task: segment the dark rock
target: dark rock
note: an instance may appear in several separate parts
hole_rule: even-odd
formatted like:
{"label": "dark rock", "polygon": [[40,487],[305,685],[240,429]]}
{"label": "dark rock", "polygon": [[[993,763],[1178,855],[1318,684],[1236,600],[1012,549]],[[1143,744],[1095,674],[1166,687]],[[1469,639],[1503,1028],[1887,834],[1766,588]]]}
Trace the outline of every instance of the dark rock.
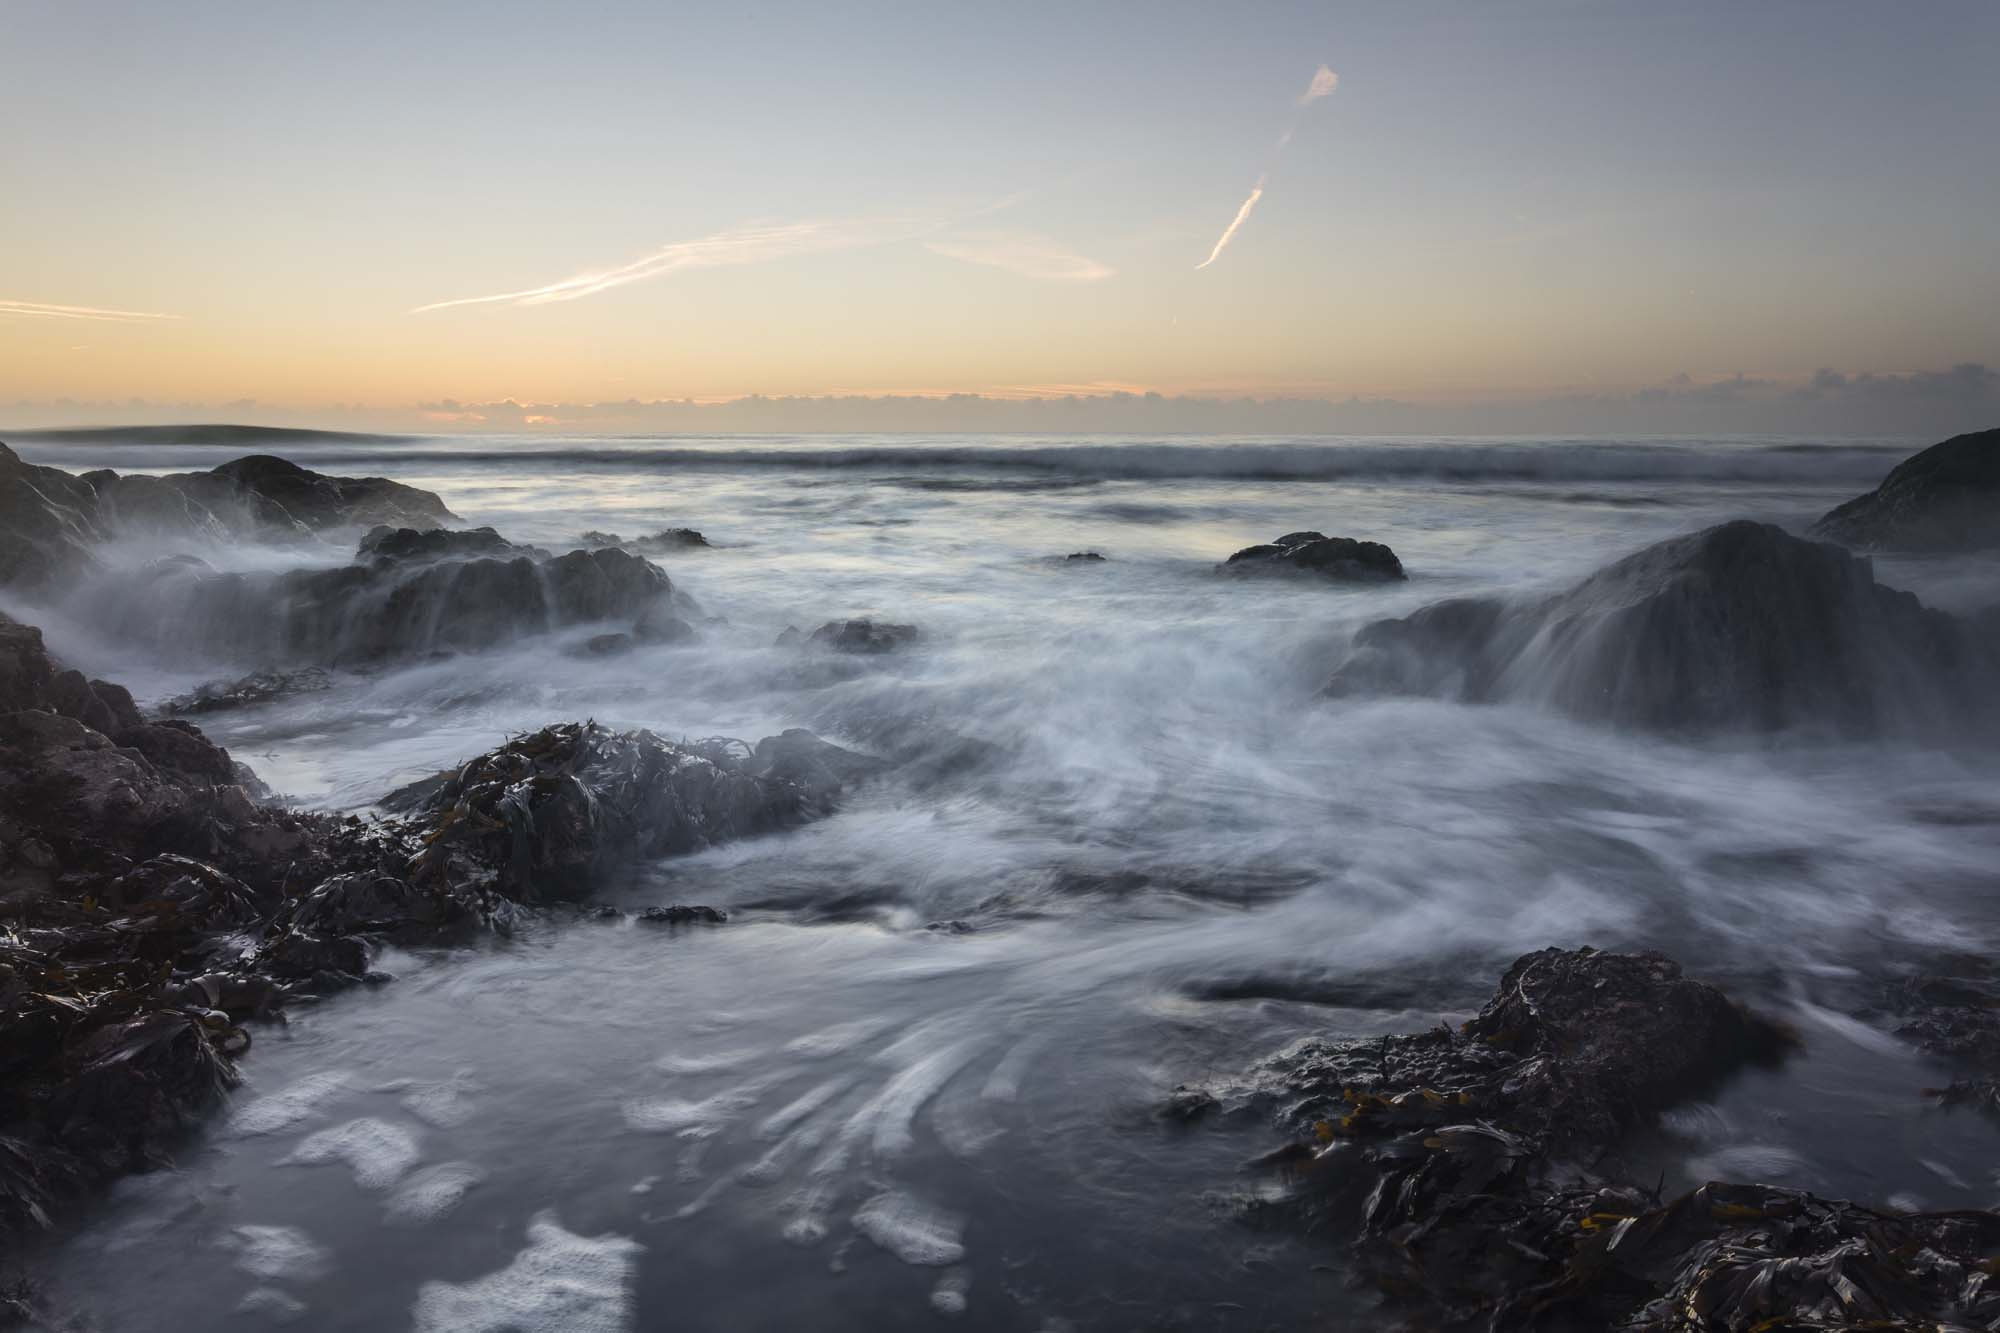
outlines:
{"label": "dark rock", "polygon": [[728,915],[719,909],[704,905],[673,904],[645,909],[638,916],[638,920],[651,924],[662,924],[676,926],[701,924],[706,925],[718,925],[727,923]]}
{"label": "dark rock", "polygon": [[615,533],[592,530],[580,535],[579,542],[586,547],[629,548],[651,553],[661,553],[696,548],[710,548],[711,545],[700,531],[688,528],[667,528],[648,536],[643,536],[628,540]]}
{"label": "dark rock", "polygon": [[231,681],[206,683],[190,693],[174,697],[162,705],[162,711],[169,714],[200,714],[260,705],[294,695],[321,692],[331,689],[332,679],[322,668],[310,667],[293,671],[263,670]]}
{"label": "dark rock", "polygon": [[92,547],[104,536],[97,519],[97,493],[90,485],[58,469],[27,464],[7,446],[0,443],[0,585],[40,592],[96,567]]}
{"label": "dark rock", "polygon": [[693,625],[674,613],[674,598],[656,598],[640,612],[634,623],[634,637],[641,642],[652,644],[668,644],[689,642],[699,636]]}
{"label": "dark rock", "polygon": [[425,529],[397,528],[381,525],[369,530],[360,540],[356,555],[357,561],[433,561],[438,559],[521,554],[540,559],[548,559],[548,553],[537,548],[518,546],[502,537],[491,527],[458,530],[435,527]]}
{"label": "dark rock", "polygon": [[873,655],[887,654],[915,641],[920,633],[915,625],[886,623],[862,619],[831,622],[824,624],[814,631],[808,641],[809,646],[852,654]]}
{"label": "dark rock", "polygon": [[1770,526],[1741,520],[1657,544],[1600,571],[1565,593],[1535,602],[1456,599],[1365,628],[1327,686],[1330,695],[1376,692],[1436,694],[1473,702],[1538,701],[1583,718],[1673,731],[1827,729],[1851,734],[1909,728],[1961,730],[1988,710],[1989,683],[2000,664],[1991,647],[1958,620],[1874,581],[1870,564],[1834,546],[1796,538]]}
{"label": "dark rock", "polygon": [[773,646],[781,648],[798,646],[803,639],[803,632],[796,626],[789,625],[780,632],[773,642]]}
{"label": "dark rock", "polygon": [[1068,562],[1102,563],[1106,561],[1106,557],[1096,551],[1073,552],[1064,558]]}
{"label": "dark rock", "polygon": [[[1302,1137],[1260,1163],[1284,1169],[1295,1184],[1282,1208],[1321,1229],[1345,1219],[1362,1270],[1416,1327],[1447,1329],[1630,1329],[1669,1333],[1703,1330],[1985,1327],[2000,1316],[2000,1297],[1983,1276],[2000,1239],[2000,1213],[1887,1214],[1794,1190],[1714,1182],[1667,1203],[1645,1182],[1621,1181],[1616,1154],[1622,1139],[1657,1111],[1786,1046],[1788,1037],[1659,956],[1544,950],[1515,962],[1490,1003],[1461,1030],[1353,1041],[1300,1043],[1263,1064],[1247,1084],[1251,1100],[1272,1106]],[[1180,1089],[1170,1110],[1189,1120],[1242,1104],[1244,1089]]]}
{"label": "dark rock", "polygon": [[691,852],[731,839],[768,832],[800,822],[812,813],[811,794],[788,780],[757,776],[740,741],[676,745],[645,731],[614,733],[593,723],[544,728],[469,762],[415,805],[425,831],[409,875],[413,883],[452,882],[479,885],[517,902],[579,901],[640,859]]}
{"label": "dark rock", "polygon": [[1811,535],[1857,547],[1919,552],[1973,551],[2000,548],[2000,429],[1957,436],[1918,453],[1894,468],[1874,491],[1834,508],[1814,525]]}
{"label": "dark rock", "polygon": [[596,657],[615,656],[630,652],[635,645],[634,636],[618,632],[590,637],[581,646],[582,655]]}
{"label": "dark rock", "polygon": [[326,938],[357,935],[433,939],[441,928],[469,921],[473,915],[463,901],[434,887],[419,888],[386,873],[356,872],[329,877],[296,905],[289,921],[291,929]]}
{"label": "dark rock", "polygon": [[315,473],[277,457],[256,454],[221,465],[207,474],[240,493],[279,505],[293,519],[314,530],[382,525],[423,529],[458,521],[437,495],[382,478],[344,478]]}
{"label": "dark rock", "polygon": [[1406,577],[1400,561],[1389,547],[1380,543],[1343,538],[1328,538],[1316,532],[1297,532],[1284,535],[1274,543],[1249,547],[1232,554],[1222,568],[1234,574],[1284,573],[1289,574],[1309,574],[1339,582],[1372,582],[1401,580]]}
{"label": "dark rock", "polygon": [[183,781],[216,785],[233,785],[236,781],[234,765],[227,751],[211,742],[193,725],[179,720],[169,719],[128,729],[117,736],[119,743],[141,753],[157,768]]}
{"label": "dark rock", "polygon": [[794,728],[758,741],[752,756],[751,771],[763,778],[783,782],[800,789],[823,806],[850,788],[891,768],[889,761],[852,751],[825,741],[805,729]]}

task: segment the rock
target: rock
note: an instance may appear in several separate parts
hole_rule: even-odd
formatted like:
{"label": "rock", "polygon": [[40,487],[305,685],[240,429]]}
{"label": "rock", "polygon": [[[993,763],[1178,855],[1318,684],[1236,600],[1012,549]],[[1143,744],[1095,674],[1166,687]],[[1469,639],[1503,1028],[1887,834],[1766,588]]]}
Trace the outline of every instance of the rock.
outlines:
{"label": "rock", "polygon": [[855,785],[890,769],[889,761],[852,751],[822,740],[808,730],[794,728],[759,741],[753,752],[751,770],[761,777],[784,782],[802,790],[823,807]]}
{"label": "rock", "polygon": [[729,918],[726,913],[718,909],[704,905],[673,904],[645,909],[636,918],[644,923],[676,926],[702,924],[707,925],[725,924]]}
{"label": "rock", "polygon": [[1662,1333],[1761,1328],[1976,1328],[2000,1318],[2000,1298],[1983,1275],[2000,1240],[2000,1213],[1973,1211],[1889,1214],[1795,1190],[1715,1182],[1665,1203],[1648,1182],[1623,1180],[1617,1154],[1623,1140],[1660,1110],[1789,1045],[1789,1038],[1662,957],[1547,949],[1516,961],[1483,1011],[1461,1029],[1349,1041],[1299,1043],[1260,1065],[1242,1089],[1180,1089],[1168,1108],[1180,1119],[1212,1113],[1242,1099],[1273,1108],[1301,1136],[1260,1164],[1285,1169],[1293,1186],[1277,1210],[1320,1231],[1345,1222],[1362,1271],[1413,1326],[1444,1329],[1631,1329]]}
{"label": "rock", "polygon": [[385,873],[353,872],[328,878],[296,905],[288,922],[289,929],[324,938],[361,935],[434,941],[440,928],[471,921],[473,914],[462,900],[436,888],[419,888]]}
{"label": "rock", "polygon": [[548,559],[549,553],[538,548],[518,546],[502,537],[491,527],[458,530],[435,527],[424,529],[400,528],[378,525],[367,532],[360,540],[356,555],[357,561],[421,561],[478,556],[509,556],[521,554],[538,559]]}
{"label": "rock", "polygon": [[1473,702],[1524,701],[1545,704],[1581,718],[1668,731],[1819,729],[1854,735],[1904,729],[1961,731],[1990,712],[1987,685],[2000,665],[1992,646],[1957,619],[1875,582],[1870,564],[1834,546],[1800,539],[1769,526],[1740,520],[1647,547],[1556,596],[1529,602],[1458,598],[1364,628],[1326,688],[1330,696],[1377,692],[1432,694]]}
{"label": "rock", "polygon": [[668,528],[651,535],[628,540],[615,533],[592,530],[581,534],[578,540],[585,547],[625,547],[655,553],[695,548],[710,548],[711,544],[699,531],[688,528]]}
{"label": "rock", "polygon": [[230,681],[204,684],[192,692],[169,699],[161,708],[167,714],[200,714],[260,705],[290,696],[327,691],[333,685],[330,675],[320,668],[309,667],[294,671],[264,670]]}
{"label": "rock", "polygon": [[814,811],[810,793],[785,778],[757,776],[740,741],[677,746],[645,731],[616,733],[591,723],[545,728],[471,761],[415,803],[423,848],[411,862],[412,883],[471,883],[518,902],[577,901],[642,859],[688,853],[731,839],[768,832],[800,822]]}
{"label": "rock", "polygon": [[655,598],[640,612],[634,623],[633,636],[640,642],[651,644],[667,644],[688,642],[698,637],[697,630],[684,619],[674,613],[674,597]]}
{"label": "rock", "polygon": [[862,619],[828,622],[814,631],[808,640],[808,646],[851,654],[872,655],[887,654],[915,641],[920,633],[915,625],[885,623]]}
{"label": "rock", "polygon": [[1229,556],[1222,569],[1235,574],[1309,574],[1339,582],[1373,582],[1402,580],[1406,577],[1399,559],[1389,547],[1380,543],[1343,538],[1330,538],[1310,531],[1285,534],[1274,543],[1247,547]]}
{"label": "rock", "polygon": [[594,657],[616,656],[629,652],[636,645],[632,635],[621,633],[611,633],[591,637],[582,644],[580,650],[582,655]]}
{"label": "rock", "polygon": [[1072,552],[1064,558],[1066,562],[1102,563],[1106,561],[1106,557],[1095,551]]}
{"label": "rock", "polygon": [[122,476],[104,469],[79,478],[55,468],[26,464],[11,450],[0,444],[0,584],[40,594],[98,568],[94,548],[107,537],[122,534],[214,540],[313,541],[318,533],[385,523],[401,528],[426,529],[457,520],[436,495],[381,478],[345,478],[318,474],[270,456],[244,457],[207,472],[161,476]]}
{"label": "rock", "polygon": [[1955,437],[1920,452],[1894,468],[1874,491],[1838,506],[1815,523],[1811,535],[1853,546],[1893,551],[1938,552],[2000,549],[2000,428]]}
{"label": "rock", "polygon": [[90,485],[57,469],[27,464],[7,446],[0,443],[0,585],[39,593],[96,567],[92,549],[104,535],[97,522],[98,495]]}

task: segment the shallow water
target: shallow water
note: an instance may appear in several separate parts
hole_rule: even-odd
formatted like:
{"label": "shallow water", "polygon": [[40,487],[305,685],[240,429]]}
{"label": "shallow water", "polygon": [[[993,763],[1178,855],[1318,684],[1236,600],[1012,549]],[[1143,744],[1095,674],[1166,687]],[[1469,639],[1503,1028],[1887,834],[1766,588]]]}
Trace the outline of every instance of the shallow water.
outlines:
{"label": "shallow water", "polygon": [[[1171,1133],[1151,1113],[1174,1084],[1232,1070],[1300,1033],[1407,1031],[1476,1006],[1514,955],[1547,944],[1657,947],[1793,1019],[1807,1051],[1675,1115],[1654,1149],[1669,1177],[1749,1176],[1937,1207],[1995,1202],[1993,1126],[1924,1109],[1916,1090],[1947,1075],[1839,1011],[1886,966],[1933,949],[1990,950],[2000,918],[2000,762],[1989,752],[1734,739],[1695,744],[1583,726],[1526,708],[1313,697],[1339,646],[1358,624],[1453,594],[1554,588],[1654,539],[1743,515],[1797,526],[1872,482],[1920,442],[1702,441],[515,441],[327,439],[283,448],[307,466],[391,476],[438,491],[466,521],[559,549],[583,531],[699,527],[718,546],[657,559],[713,618],[699,643],[598,661],[566,652],[589,628],[501,652],[337,679],[334,690],[202,723],[276,787],[310,803],[363,809],[389,787],[545,722],[587,716],[673,735],[758,737],[791,725],[914,763],[816,826],[648,868],[614,903],[706,902],[732,910],[726,928],[673,932],[631,924],[551,925],[507,947],[385,959],[395,984],[340,997],[260,1034],[233,1112],[199,1136],[176,1170],[132,1182],[45,1258],[62,1304],[102,1329],[252,1326],[295,1314],[310,1328],[889,1328],[953,1318],[979,1328],[1379,1326],[1371,1301],[1344,1281],[1337,1242],[1250,1230],[1231,1201],[1277,1184],[1242,1168],[1274,1140],[1256,1125]],[[150,700],[241,670],[110,595],[32,611],[58,652]],[[1211,566],[1235,548],[1301,527],[1389,541],[1412,575],[1393,589],[1218,580]],[[888,660],[826,661],[772,646],[780,629],[857,614],[920,623],[920,646]],[[23,456],[75,469],[213,466],[236,449],[23,440]],[[1881,576],[1955,608],[2000,602],[2000,565],[1911,561],[1879,564]],[[234,568],[341,556],[240,548],[199,553]],[[1049,559],[1091,548],[1103,565]]]}

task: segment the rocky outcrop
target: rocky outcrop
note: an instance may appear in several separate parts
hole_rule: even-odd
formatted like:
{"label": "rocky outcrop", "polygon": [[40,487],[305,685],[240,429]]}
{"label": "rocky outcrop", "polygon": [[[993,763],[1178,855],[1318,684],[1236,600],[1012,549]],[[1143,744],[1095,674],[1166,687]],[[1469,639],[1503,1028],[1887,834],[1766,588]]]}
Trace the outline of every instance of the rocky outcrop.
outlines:
{"label": "rocky outcrop", "polygon": [[1181,1116],[1258,1108],[1274,1112],[1295,1137],[1264,1163],[1287,1171],[1293,1185],[1277,1210],[1320,1231],[1337,1227],[1353,1238],[1359,1268],[1415,1326],[1445,1329],[1638,1329],[1660,1333],[1749,1328],[1986,1327],[2000,1312],[1985,1273],[2000,1236],[2000,1213],[1887,1214],[1794,1190],[1713,1182],[1670,1202],[1657,1197],[1652,1180],[1629,1180],[1617,1156],[1626,1139],[1662,1109],[1701,1093],[1746,1064],[1780,1057],[1792,1039],[1659,955],[1549,949],[1516,960],[1483,1010],[1461,1028],[1352,1041],[1305,1040],[1260,1064],[1242,1084],[1178,1090],[1172,1109]]}
{"label": "rocky outcrop", "polygon": [[369,823],[257,805],[227,755],[186,722],[144,722],[122,689],[68,672],[47,657],[37,629],[0,620],[0,1232],[45,1223],[62,1198],[100,1179],[165,1160],[179,1134],[235,1081],[234,1058],[250,1045],[250,1023],[299,998],[362,980],[379,943],[439,944],[510,925],[532,905],[577,901],[619,879],[635,862],[789,827],[827,812],[844,789],[882,765],[796,730],[751,746],[739,741],[670,742],[653,735],[571,723],[521,737],[383,802],[391,817]]}
{"label": "rocky outcrop", "polygon": [[198,562],[161,562],[136,578],[86,589],[85,604],[97,623],[117,626],[131,638],[151,638],[179,650],[268,664],[277,673],[308,667],[358,666],[442,654],[482,651],[517,639],[586,624],[620,621],[644,642],[666,642],[692,633],[674,614],[673,586],[664,572],[640,557],[613,548],[553,555],[509,545],[488,530],[465,532],[378,530],[364,538],[356,563],[337,568],[297,569],[280,574],[220,573]]}
{"label": "rocky outcrop", "polygon": [[456,520],[437,495],[382,478],[345,478],[316,473],[269,455],[241,458],[207,472],[162,476],[122,476],[107,469],[74,476],[59,469],[26,464],[11,450],[0,444],[0,585],[40,592],[95,568],[94,547],[110,537],[129,535],[212,540],[310,541],[320,534],[381,524],[426,530]]}
{"label": "rocky outcrop", "polygon": [[39,591],[90,570],[96,563],[91,548],[104,537],[98,523],[96,493],[87,483],[58,469],[27,464],[7,446],[0,443],[0,586]]}
{"label": "rocky outcrop", "polygon": [[1851,546],[1887,551],[1940,552],[2000,549],[2000,429],[1957,436],[1918,453],[1894,468],[1874,491],[1842,504],[1814,524],[1811,535]]}
{"label": "rocky outcrop", "polygon": [[1338,582],[1362,583],[1403,580],[1406,576],[1400,560],[1388,546],[1376,542],[1327,537],[1313,530],[1284,534],[1274,542],[1245,548],[1231,555],[1221,568],[1232,574],[1282,574],[1309,575]]}
{"label": "rocky outcrop", "polygon": [[1332,696],[1374,692],[1432,694],[1474,702],[1523,701],[1544,703],[1581,718],[1672,731],[1819,729],[1854,734],[1906,729],[1960,729],[1990,713],[1988,683],[1999,668],[1991,642],[1962,622],[1874,581],[1871,564],[1834,546],[1795,538],[1772,526],[1740,520],[1649,547],[1602,570],[1564,593],[1537,601],[1455,599],[1364,628],[1326,688]]}

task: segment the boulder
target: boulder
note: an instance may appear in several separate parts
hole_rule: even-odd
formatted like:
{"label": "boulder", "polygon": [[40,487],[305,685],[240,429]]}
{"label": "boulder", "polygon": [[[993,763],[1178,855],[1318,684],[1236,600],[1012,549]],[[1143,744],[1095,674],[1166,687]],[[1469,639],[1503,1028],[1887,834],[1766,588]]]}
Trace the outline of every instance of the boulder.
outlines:
{"label": "boulder", "polygon": [[1889,551],[1940,552],[2000,549],[2000,428],[1955,437],[1920,452],[1894,468],[1874,491],[1842,504],[1822,517],[1811,529],[1812,535],[1851,546]]}
{"label": "boulder", "polygon": [[877,655],[890,653],[914,642],[919,636],[918,626],[908,624],[895,624],[860,619],[828,622],[817,628],[806,641],[809,647],[860,655]]}
{"label": "boulder", "polygon": [[1854,735],[1904,728],[1957,730],[1990,712],[1987,683],[2000,666],[1987,639],[1946,613],[1926,608],[1912,594],[1878,585],[1869,562],[1837,547],[1793,537],[1770,525],[1737,521],[1657,544],[1609,566],[1564,593],[1538,600],[1455,599],[1365,627],[1326,687],[1331,696],[1376,692],[1431,694],[1475,702],[1540,702],[1582,718],[1670,731],[1819,729]]}
{"label": "boulder", "polygon": [[1314,531],[1287,533],[1272,543],[1247,547],[1232,554],[1221,568],[1232,574],[1287,574],[1310,575],[1338,582],[1362,583],[1403,580],[1406,576],[1400,561],[1392,550],[1381,543],[1344,538],[1329,538]]}

